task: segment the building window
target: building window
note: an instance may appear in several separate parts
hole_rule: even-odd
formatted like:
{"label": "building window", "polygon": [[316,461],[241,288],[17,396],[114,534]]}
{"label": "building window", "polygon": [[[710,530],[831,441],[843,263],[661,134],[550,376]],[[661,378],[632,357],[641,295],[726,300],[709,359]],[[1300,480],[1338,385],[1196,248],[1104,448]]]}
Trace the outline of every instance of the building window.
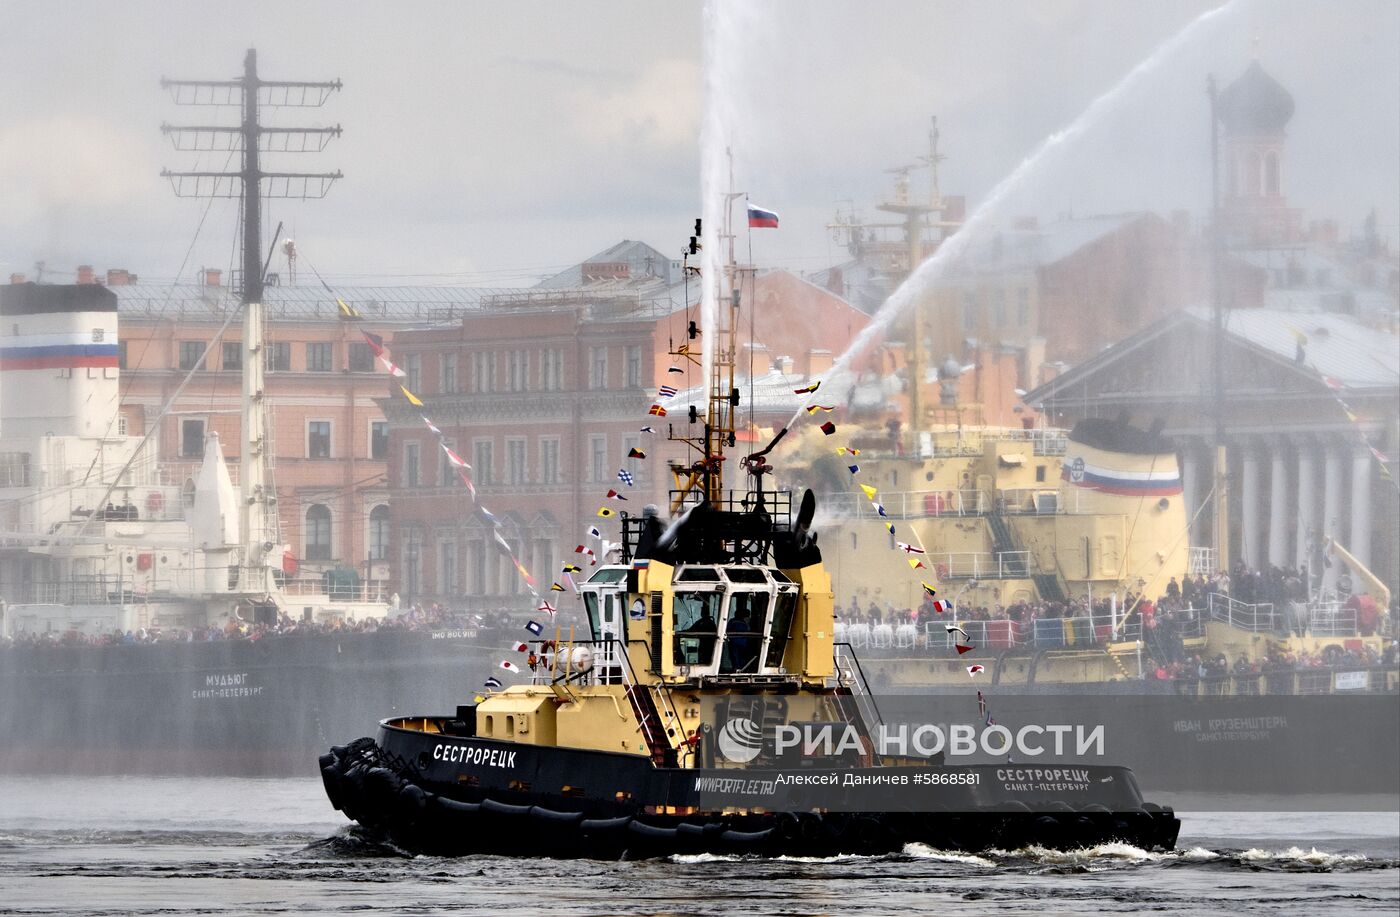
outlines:
{"label": "building window", "polygon": [[265,346],[266,358],[265,367],[267,371],[273,372],[282,371],[290,371],[290,342],[266,342]]}
{"label": "building window", "polygon": [[591,464],[592,481],[599,482],[609,480],[610,476],[608,468],[607,444],[606,435],[593,435],[590,440]]}
{"label": "building window", "polygon": [[439,594],[446,596],[456,594],[458,590],[457,579],[457,550],[455,542],[445,541],[440,543],[439,556]]}
{"label": "building window", "polygon": [[307,430],[307,457],[313,459],[322,459],[329,458],[331,454],[331,423],[327,421],[308,421]]}
{"label": "building window", "polygon": [[997,289],[994,294],[993,309],[994,321],[993,323],[995,328],[1000,329],[1004,328],[1006,324],[1006,312],[1005,291],[1002,289]]}
{"label": "building window", "polygon": [[493,444],[491,440],[477,440],[474,444],[473,467],[475,482],[482,485],[489,485],[493,483],[493,470],[492,466],[493,450]]}
{"label": "building window", "polygon": [[331,511],[323,504],[314,504],[306,512],[304,557],[308,560],[317,561],[327,561],[331,559],[332,549]]}
{"label": "building window", "polygon": [[117,434],[121,436],[128,435],[128,419],[125,413],[117,415]]}
{"label": "building window", "polygon": [[486,554],[483,542],[479,540],[470,540],[467,547],[467,568],[469,579],[466,590],[469,594],[481,595],[485,593]]}
{"label": "building window", "polygon": [[546,391],[557,391],[562,389],[562,369],[563,357],[562,350],[551,348],[540,351],[540,389]]}
{"label": "building window", "polygon": [[607,388],[608,378],[608,356],[606,347],[592,347],[590,353],[590,363],[589,388],[595,390],[602,390]]}
{"label": "building window", "polygon": [[420,465],[421,451],[420,444],[416,442],[409,442],[404,444],[404,461],[402,478],[404,487],[418,487],[420,482]]}
{"label": "building window", "polygon": [[387,421],[372,421],[370,429],[370,458],[374,460],[383,460],[387,459],[389,440],[389,429]]}
{"label": "building window", "polygon": [[540,464],[540,484],[554,484],[559,483],[559,438],[542,438],[539,442]]}
{"label": "building window", "polygon": [[419,594],[422,580],[422,533],[416,530],[411,530],[405,535],[403,549],[404,582],[406,595],[413,598]]}
{"label": "building window", "polygon": [[1038,483],[1044,483],[1046,480],[1046,466],[1042,465],[1037,465],[1035,469],[1035,481]]}
{"label": "building window", "polygon": [[442,446],[455,450],[455,441],[443,439],[438,449],[439,458],[439,485],[443,487],[450,487],[458,483],[460,479],[456,472],[456,468],[448,458],[446,450]]}
{"label": "building window", "polygon": [[632,388],[640,387],[642,383],[642,348],[636,345],[626,347],[626,363],[627,387]]}
{"label": "building window", "polygon": [[1030,325],[1030,319],[1029,288],[1025,287],[1020,287],[1017,292],[1017,325],[1027,329]]}
{"label": "building window", "polygon": [[410,354],[405,356],[404,369],[406,376],[405,384],[408,389],[416,394],[421,390],[421,371],[422,363],[421,354]]}
{"label": "building window", "polygon": [[514,350],[509,352],[508,361],[509,390],[513,392],[521,392],[527,390],[528,352],[523,350]]}
{"label": "building window", "polygon": [[455,394],[458,390],[458,356],[453,353],[445,353],[440,355],[439,368],[439,389],[442,394]]}
{"label": "building window", "polygon": [[118,368],[124,370],[127,368],[127,341],[120,341],[117,346],[118,350]]}
{"label": "building window", "polygon": [[374,372],[374,354],[368,344],[360,342],[351,342],[348,348],[348,354],[347,367],[350,372]]}
{"label": "building window", "polygon": [[479,393],[487,393],[495,390],[495,352],[476,352],[471,355],[473,379],[473,391]]}
{"label": "building window", "polygon": [[205,421],[194,419],[181,419],[181,457],[202,459],[204,455],[205,429]]}
{"label": "building window", "polygon": [[522,438],[506,439],[507,459],[507,475],[508,483],[513,486],[521,486],[527,483],[527,466],[526,441]]}
{"label": "building window", "polygon": [[242,371],[242,345],[238,342],[224,342],[222,346],[222,357],[221,366],[224,371]]}
{"label": "building window", "polygon": [[963,317],[963,329],[966,331],[973,331],[977,329],[978,325],[978,308],[976,291],[968,291],[964,294]]}
{"label": "building window", "polygon": [[332,372],[332,344],[328,342],[311,342],[306,344],[306,372]]}
{"label": "building window", "polygon": [[179,341],[179,369],[185,371],[197,369],[204,369],[202,358],[206,346],[206,342],[196,341]]}
{"label": "building window", "polygon": [[390,524],[389,509],[387,505],[380,504],[374,507],[369,515],[368,550],[370,560],[375,561],[387,560],[390,532]]}

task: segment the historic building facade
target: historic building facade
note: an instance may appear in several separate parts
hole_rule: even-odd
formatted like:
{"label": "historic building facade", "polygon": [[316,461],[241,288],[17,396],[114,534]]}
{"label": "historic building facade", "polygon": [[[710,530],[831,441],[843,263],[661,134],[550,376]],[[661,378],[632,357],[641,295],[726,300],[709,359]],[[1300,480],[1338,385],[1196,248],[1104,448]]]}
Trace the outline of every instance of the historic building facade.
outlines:
{"label": "historic building facade", "polygon": [[[338,567],[354,569],[362,581],[385,587],[390,583],[390,513],[387,482],[388,428],[379,402],[386,390],[386,380],[359,332],[371,322],[378,329],[429,322],[471,306],[480,292],[427,288],[344,288],[337,292],[366,316],[364,321],[343,321],[333,297],[321,288],[270,286],[265,292],[267,323],[265,362],[273,472],[277,492],[280,537],[287,546],[296,574],[314,588],[325,571]],[[219,271],[208,271],[202,284],[159,285],[121,282],[127,278],[109,272],[107,287],[117,294],[121,327],[121,400],[114,422],[131,435],[152,434],[160,462],[167,463],[172,475],[191,481],[202,459],[207,433],[217,432],[235,484],[239,474],[242,332],[235,291],[221,284]],[[151,426],[169,402],[170,410],[153,431]]]}
{"label": "historic building facade", "polygon": [[[667,434],[692,431],[682,393],[699,390],[703,381],[695,363],[671,353],[682,345],[700,350],[688,333],[699,288],[653,248],[625,241],[531,289],[493,293],[457,321],[394,333],[390,346],[408,387],[425,403],[421,409],[394,393],[382,402],[389,422],[389,476],[398,587],[405,601],[431,601],[488,610],[516,604],[528,588],[494,537],[498,526],[512,553],[533,575],[541,592],[557,579],[563,563],[589,564],[573,551],[580,544],[601,547],[585,533],[596,525],[610,541],[619,538],[618,520],[597,518],[600,506],[637,514],[650,502],[665,510],[673,463],[687,465],[698,457]],[[751,347],[749,311],[742,306],[739,372],[767,378],[775,364],[795,380],[822,373],[869,319],[848,303],[785,272],[761,272],[742,295],[755,306]],[[453,470],[423,417],[431,418],[450,447],[471,464],[475,501]],[[628,497],[626,502],[605,500],[610,488]],[[635,478],[630,486],[618,479],[624,468]],[[631,449],[641,449],[647,459],[626,459]],[[654,404],[667,409],[665,416],[648,413]],[[664,385],[678,390],[678,397],[665,397]],[[800,401],[789,391],[789,411]]]}

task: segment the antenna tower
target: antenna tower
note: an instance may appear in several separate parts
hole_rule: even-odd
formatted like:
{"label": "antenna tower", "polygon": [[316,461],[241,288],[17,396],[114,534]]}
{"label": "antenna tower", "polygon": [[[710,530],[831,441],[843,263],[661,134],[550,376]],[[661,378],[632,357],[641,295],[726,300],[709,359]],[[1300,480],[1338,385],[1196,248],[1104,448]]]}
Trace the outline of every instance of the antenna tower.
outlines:
{"label": "antenna tower", "polygon": [[265,269],[261,238],[262,198],[323,198],[340,173],[263,171],[259,154],[321,152],[342,127],[275,127],[262,125],[260,115],[263,107],[320,107],[343,85],[339,82],[270,81],[258,76],[256,49],[247,50],[242,77],[224,81],[161,79],[176,104],[241,108],[242,119],[238,125],[162,125],[161,132],[170,137],[176,151],[242,151],[242,169],[231,172],[161,170],[179,197],[242,198],[242,236],[241,304],[243,309],[242,438],[240,445],[240,540],[242,544],[238,591],[249,595],[276,596],[267,555],[274,549],[276,501],[269,465],[266,406],[264,402],[263,294]]}

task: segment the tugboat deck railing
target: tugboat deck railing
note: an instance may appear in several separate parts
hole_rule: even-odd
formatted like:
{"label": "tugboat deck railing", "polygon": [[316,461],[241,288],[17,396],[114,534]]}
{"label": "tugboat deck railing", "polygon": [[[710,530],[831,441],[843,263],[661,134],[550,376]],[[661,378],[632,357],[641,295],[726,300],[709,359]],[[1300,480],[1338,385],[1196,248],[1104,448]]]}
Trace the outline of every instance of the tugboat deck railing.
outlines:
{"label": "tugboat deck railing", "polygon": [[858,659],[850,643],[838,642],[833,645],[835,668],[835,687],[846,688],[855,699],[858,711],[865,722],[866,727],[871,730],[880,724],[883,720]]}

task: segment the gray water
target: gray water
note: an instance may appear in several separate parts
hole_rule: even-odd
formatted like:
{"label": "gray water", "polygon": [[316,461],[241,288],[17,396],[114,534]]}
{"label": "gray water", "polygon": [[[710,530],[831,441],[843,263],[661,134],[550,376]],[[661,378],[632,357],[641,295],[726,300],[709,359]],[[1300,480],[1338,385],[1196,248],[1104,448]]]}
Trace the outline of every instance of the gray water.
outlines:
{"label": "gray water", "polygon": [[417,914],[563,915],[984,914],[1395,914],[1400,907],[1400,816],[1395,813],[1186,813],[1179,853],[1153,855],[1126,845],[1108,845],[1070,855],[1031,849],[970,856],[913,845],[895,856],[774,860],[703,856],[621,863],[578,861],[412,857],[357,838],[343,818],[326,803],[318,779],[252,779],[0,777],[0,914],[46,915]]}

